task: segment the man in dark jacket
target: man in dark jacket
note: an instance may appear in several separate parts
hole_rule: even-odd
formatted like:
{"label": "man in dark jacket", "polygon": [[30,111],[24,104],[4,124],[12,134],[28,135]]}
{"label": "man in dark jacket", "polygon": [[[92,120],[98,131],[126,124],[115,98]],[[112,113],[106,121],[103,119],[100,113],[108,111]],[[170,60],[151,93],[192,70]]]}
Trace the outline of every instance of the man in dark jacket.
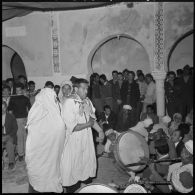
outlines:
{"label": "man in dark jacket", "polygon": [[109,81],[112,86],[112,90],[113,106],[113,110],[116,115],[119,111],[119,107],[122,102],[121,100],[120,93],[120,88],[118,80],[118,73],[115,69],[113,72],[112,70],[112,75],[113,79]]}
{"label": "man in dark jacket", "polygon": [[11,114],[7,112],[6,113],[7,107],[6,101],[5,103],[3,100],[2,105],[2,143],[5,147],[8,154],[9,162],[9,169],[13,169],[14,167],[15,161],[14,144],[16,144],[16,138],[17,128],[18,130],[17,122],[14,116],[14,115]]}
{"label": "man in dark jacket", "polygon": [[140,93],[139,86],[134,79],[135,77],[135,73],[133,71],[129,71],[129,77],[128,82],[124,82],[122,86],[121,91],[122,104],[129,105],[132,107],[132,116],[134,116],[134,124],[138,124],[137,123],[139,120],[137,112],[137,107],[138,103],[140,100]]}
{"label": "man in dark jacket", "polygon": [[115,129],[117,121],[116,115],[115,115],[111,109],[111,107],[109,105],[105,105],[104,108],[104,112],[101,113],[99,122],[100,126],[103,126],[103,124],[109,124],[111,128]]}

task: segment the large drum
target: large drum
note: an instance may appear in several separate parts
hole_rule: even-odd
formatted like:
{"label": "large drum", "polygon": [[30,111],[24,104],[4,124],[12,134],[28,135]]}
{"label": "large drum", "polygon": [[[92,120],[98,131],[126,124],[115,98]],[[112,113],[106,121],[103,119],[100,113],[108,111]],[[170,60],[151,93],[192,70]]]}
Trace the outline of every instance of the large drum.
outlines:
{"label": "large drum", "polygon": [[103,184],[93,183],[94,184],[87,185],[83,187],[81,187],[78,191],[77,189],[76,193],[118,193],[116,190],[108,186]]}
{"label": "large drum", "polygon": [[128,167],[125,166],[125,165],[133,163],[137,163],[139,162],[141,157],[145,157],[149,158],[149,148],[147,143],[143,136],[136,132],[131,130],[129,130],[119,135],[116,141],[116,143],[114,147],[114,156],[119,166],[124,170],[128,172],[130,171],[137,172],[138,172],[144,169],[146,165],[139,165]]}

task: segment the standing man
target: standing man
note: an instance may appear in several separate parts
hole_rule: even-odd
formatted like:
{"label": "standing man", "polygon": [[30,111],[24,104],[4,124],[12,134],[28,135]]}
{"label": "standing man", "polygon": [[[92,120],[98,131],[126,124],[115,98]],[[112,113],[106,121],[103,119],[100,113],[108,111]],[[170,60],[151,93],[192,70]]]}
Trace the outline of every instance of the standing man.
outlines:
{"label": "standing man", "polygon": [[113,79],[109,81],[111,83],[112,87],[112,91],[113,105],[113,112],[116,114],[118,114],[119,110],[119,107],[122,102],[121,100],[120,93],[120,88],[118,80],[118,73],[115,69],[113,72],[112,70],[112,75]]}
{"label": "standing man", "polygon": [[64,144],[66,127],[61,116],[61,111],[60,104],[57,98],[57,96],[54,90],[49,88],[44,88],[37,94],[35,98],[35,102],[32,107],[29,113],[27,122],[28,134],[26,144],[26,155],[25,159],[27,167],[27,172],[29,180],[29,193],[51,192],[60,193],[63,191],[61,179],[60,168],[60,162],[62,154]]}
{"label": "standing man", "polygon": [[100,88],[100,93],[102,101],[102,103],[103,105],[101,106],[109,105],[113,111],[113,105],[112,90],[112,85],[108,81],[105,74],[101,74],[103,75],[100,75],[100,81],[101,85]]}
{"label": "standing man", "polygon": [[67,187],[67,192],[74,192],[77,185],[79,189],[80,182],[90,183],[90,177],[95,177],[97,165],[94,145],[92,132],[91,127],[96,130],[99,134],[100,141],[103,141],[104,137],[103,131],[96,122],[94,112],[95,114],[95,109],[90,101],[87,97],[86,99],[88,87],[88,81],[84,79],[77,79],[74,85],[74,89],[75,93],[66,100],[63,105],[62,110],[62,115],[67,128],[66,138],[62,157],[61,162],[61,171],[63,186]]}
{"label": "standing man", "polygon": [[18,96],[14,96],[10,98],[10,102],[8,107],[8,111],[12,113],[15,117],[17,121],[18,128],[17,135],[17,145],[18,149],[19,161],[23,161],[24,159],[25,151],[26,139],[27,133],[25,128],[27,119],[28,111],[30,110],[31,106],[29,98],[23,95],[23,91],[24,87],[22,83],[18,83],[16,86],[16,95]]}
{"label": "standing man", "polygon": [[140,100],[140,94],[139,85],[135,82],[134,77],[135,79],[135,73],[133,71],[129,71],[129,77],[128,82],[124,82],[121,89],[122,104],[129,105],[132,107],[132,111],[131,116],[133,117],[132,120],[133,123],[132,126],[136,125],[139,120],[137,112],[137,107],[138,103]]}
{"label": "standing man", "polygon": [[145,113],[146,111],[147,105],[151,104],[150,105],[154,104],[156,109],[156,104],[155,106],[156,100],[156,86],[153,80],[153,78],[151,74],[146,74],[145,79],[146,79],[147,87],[146,93],[145,96],[143,103],[143,107],[142,112]]}

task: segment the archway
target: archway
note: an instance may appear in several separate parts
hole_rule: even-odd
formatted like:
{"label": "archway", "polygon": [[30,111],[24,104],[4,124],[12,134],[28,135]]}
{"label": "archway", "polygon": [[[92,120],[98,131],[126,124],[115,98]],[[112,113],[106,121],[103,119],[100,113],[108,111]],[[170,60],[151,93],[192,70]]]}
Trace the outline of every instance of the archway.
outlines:
{"label": "archway", "polygon": [[22,59],[17,52],[13,49],[6,45],[3,45],[2,48],[2,60],[3,72],[2,77],[3,75],[3,80],[4,80],[10,77],[13,77],[16,82],[19,75],[25,75],[23,76],[27,77],[25,67]]}
{"label": "archway", "polygon": [[108,37],[104,39],[94,47],[94,48],[90,53],[90,54],[88,58],[88,68],[92,70],[92,72],[96,72],[100,74],[105,74],[109,77],[111,77],[111,74],[113,70],[123,71],[126,68],[130,70],[135,71],[139,69],[143,70],[144,73],[147,73],[151,71],[150,67],[149,58],[147,52],[143,46],[143,45],[133,38],[128,35],[124,34],[119,34],[121,35],[113,35]]}
{"label": "archway", "polygon": [[171,49],[168,56],[167,63],[168,67],[168,71],[171,70],[175,71],[180,68],[182,69],[186,64],[190,64],[188,65],[193,66],[193,54],[194,56],[193,49],[193,42],[194,30],[191,30],[179,38],[174,44],[171,48]]}

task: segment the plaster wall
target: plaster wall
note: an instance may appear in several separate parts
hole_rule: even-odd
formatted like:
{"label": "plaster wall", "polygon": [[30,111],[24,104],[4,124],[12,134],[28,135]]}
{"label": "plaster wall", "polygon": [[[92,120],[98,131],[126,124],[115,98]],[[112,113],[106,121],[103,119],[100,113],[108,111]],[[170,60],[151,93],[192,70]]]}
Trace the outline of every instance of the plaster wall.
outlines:
{"label": "plaster wall", "polygon": [[182,69],[186,64],[193,66],[193,55],[194,57],[193,48],[193,34],[189,35],[191,36],[188,36],[179,42],[175,49],[174,49],[172,54],[170,58],[169,67],[169,69],[175,71],[180,68]]}
{"label": "plaster wall", "polygon": [[164,47],[165,45],[165,67],[167,71],[167,58],[172,47],[176,41],[186,33],[194,29],[194,16],[193,18],[194,12],[194,2],[165,2],[164,5],[164,16],[165,42]]}
{"label": "plaster wall", "polygon": [[[133,8],[128,8],[123,2],[112,6],[98,8],[79,10],[54,12],[58,17],[58,25],[60,49],[60,68],[61,72],[57,74],[53,72],[52,56],[51,17],[51,12],[35,12],[23,17],[14,18],[3,23],[3,44],[7,45],[14,49],[20,56],[24,63],[28,79],[36,82],[38,88],[43,87],[46,80],[51,80],[56,84],[60,84],[64,79],[68,79],[73,75],[88,78],[92,71],[90,61],[92,56],[100,43],[104,40],[111,36],[119,34],[126,34],[139,42],[148,54],[149,62],[145,71],[150,72],[154,68],[154,2],[141,2],[135,4]],[[193,7],[192,3],[180,3],[165,3],[165,12],[166,22],[165,26],[166,50],[166,55],[175,40],[187,30],[192,28],[193,18]],[[6,36],[6,28],[10,27],[25,27],[25,35],[22,36],[16,35],[10,37]],[[134,70],[139,69],[135,63],[133,69]],[[110,68],[105,73],[106,75],[110,73]],[[186,20],[181,19],[185,14]],[[175,38],[175,28],[177,32],[177,36]],[[176,28],[172,24],[176,22]],[[177,17],[184,22],[178,21]]]}
{"label": "plaster wall", "polygon": [[7,78],[11,78],[13,77],[12,74],[10,65],[11,59],[13,55],[15,52],[11,49],[7,47],[4,47],[3,45],[2,50],[2,80],[6,80]]}

